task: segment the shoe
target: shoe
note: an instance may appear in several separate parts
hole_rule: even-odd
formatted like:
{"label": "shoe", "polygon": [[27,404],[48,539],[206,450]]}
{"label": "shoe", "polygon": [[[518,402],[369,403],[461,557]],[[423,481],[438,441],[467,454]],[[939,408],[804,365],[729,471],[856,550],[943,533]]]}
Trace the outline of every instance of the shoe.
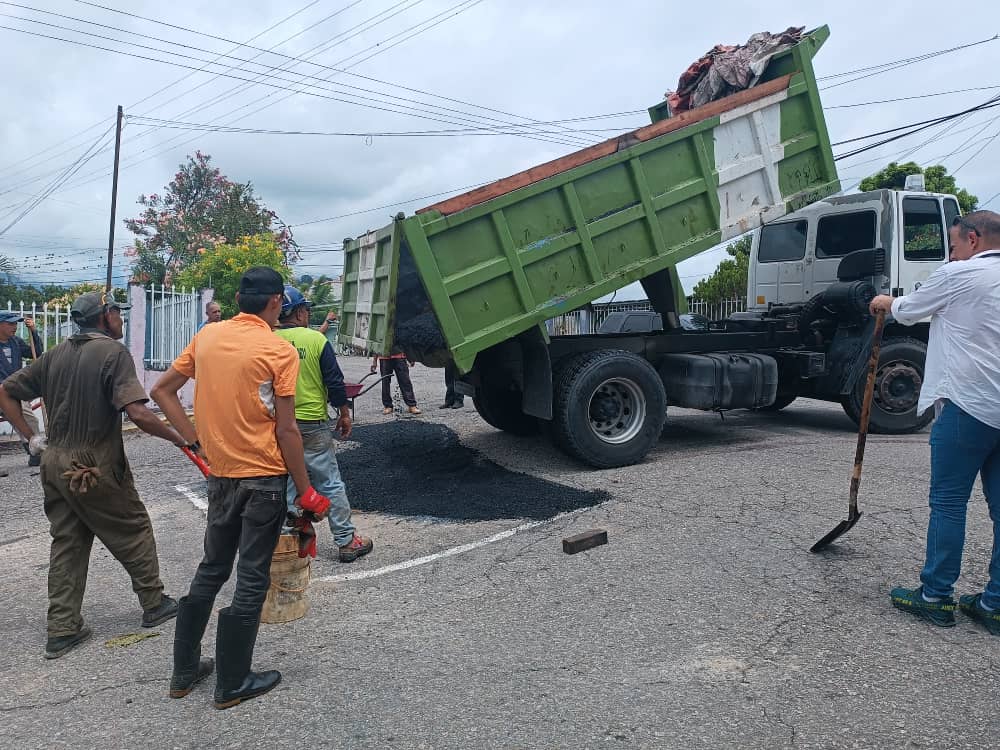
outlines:
{"label": "shoe", "polygon": [[417,415],[422,414],[422,412],[418,407],[414,406],[410,406],[407,411],[411,414]]}
{"label": "shoe", "polygon": [[30,455],[28,461],[28,467],[39,467],[41,462],[41,455]]}
{"label": "shoe", "polygon": [[392,414],[393,412],[393,408],[391,407],[384,407],[382,413],[386,415]]}
{"label": "shoe", "polygon": [[894,588],[891,592],[891,602],[894,607],[926,620],[939,627],[952,627],[956,625],[955,614],[956,605],[953,598],[949,597],[936,602],[929,602],[923,599],[922,586],[915,589],[909,589],[900,587]]}
{"label": "shoe", "polygon": [[339,561],[345,563],[351,562],[371,552],[373,548],[373,541],[369,538],[364,538],[355,534],[351,542],[346,545],[339,547]]}
{"label": "shoe", "polygon": [[182,698],[189,694],[195,685],[210,675],[214,669],[214,660],[210,658],[201,659],[201,641],[211,614],[213,601],[183,597],[179,601],[173,648],[173,670],[168,694],[172,698]]}
{"label": "shoe", "polygon": [[988,611],[981,606],[981,601],[982,593],[973,595],[964,595],[959,598],[959,607],[964,614],[977,623],[983,625],[988,632],[994,635],[1000,636],[1000,610]]}
{"label": "shoe", "polygon": [[464,408],[464,402],[462,401],[457,401],[452,404],[450,408],[455,409],[459,409]]}
{"label": "shoe", "polygon": [[92,634],[92,629],[84,625],[76,634],[54,637],[48,637],[44,655],[45,659],[56,659],[66,654],[75,647],[88,639]]}
{"label": "shoe", "polygon": [[216,647],[217,680],[214,695],[214,707],[221,710],[235,706],[244,701],[260,696],[277,686],[281,680],[280,672],[273,670],[258,673],[251,670],[253,653],[259,625],[259,616],[233,615],[228,607],[219,612]]}
{"label": "shoe", "polygon": [[449,402],[447,402],[437,407],[440,409],[446,409],[453,408],[453,403]]}
{"label": "shoe", "polygon": [[178,602],[169,596],[163,593],[159,606],[143,611],[141,626],[145,628],[152,628],[177,616],[178,610]]}

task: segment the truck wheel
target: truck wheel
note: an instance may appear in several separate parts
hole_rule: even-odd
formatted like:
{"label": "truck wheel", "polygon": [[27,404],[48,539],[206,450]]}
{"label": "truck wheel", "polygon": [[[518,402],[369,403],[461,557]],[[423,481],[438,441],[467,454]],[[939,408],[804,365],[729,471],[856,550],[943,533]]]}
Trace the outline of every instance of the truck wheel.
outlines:
{"label": "truck wheel", "polygon": [[779,393],[775,400],[772,404],[760,408],[756,411],[776,412],[781,410],[788,406],[796,400],[797,395],[791,394],[787,394],[783,395]]}
{"label": "truck wheel", "polygon": [[609,468],[630,465],[641,461],[658,441],[666,416],[666,396],[663,384],[655,369],[644,359],[627,351],[601,350],[575,355],[559,368],[554,381],[553,416],[551,431],[556,444],[567,453],[594,467]]}
{"label": "truck wheel", "polygon": [[529,436],[537,434],[540,430],[539,420],[533,416],[525,414],[522,410],[522,392],[515,388],[502,388],[484,385],[478,389],[472,402],[480,416],[490,425],[500,430],[519,436]]}
{"label": "truck wheel", "polygon": [[[926,353],[926,344],[916,339],[905,337],[896,337],[885,340],[881,348],[876,376],[875,388],[868,431],[878,434],[901,434],[919,431],[933,420],[933,409],[929,408],[922,414],[917,415],[917,405],[921,386],[923,382]],[[866,378],[862,377],[858,381],[852,393],[842,398],[841,403],[845,412],[855,423],[859,425]]]}

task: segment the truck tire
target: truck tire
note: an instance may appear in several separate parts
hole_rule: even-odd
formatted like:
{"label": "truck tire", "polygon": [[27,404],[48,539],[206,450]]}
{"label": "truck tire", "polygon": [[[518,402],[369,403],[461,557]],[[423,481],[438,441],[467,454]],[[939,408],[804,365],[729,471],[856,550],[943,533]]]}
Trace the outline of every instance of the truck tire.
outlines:
{"label": "truck tire", "polygon": [[[876,375],[875,390],[869,424],[869,432],[877,434],[903,434],[922,430],[933,418],[933,409],[929,408],[922,414],[917,414],[917,404],[920,388],[923,381],[926,355],[926,344],[919,340],[907,337],[892,337],[882,343]],[[860,416],[865,386],[865,377],[860,377],[851,393],[840,400],[845,412],[856,424],[860,424]]]}
{"label": "truck tire", "polygon": [[539,433],[540,429],[539,420],[535,417],[522,412],[522,392],[512,387],[507,389],[485,385],[477,389],[473,402],[476,410],[484,421],[499,430],[520,436],[531,436]]}
{"label": "truck tire", "polygon": [[666,396],[663,384],[656,370],[644,359],[632,353],[618,350],[601,350],[574,355],[559,367],[554,379],[553,418],[550,429],[554,443],[568,454],[596,468],[620,467],[640,462],[658,441],[666,418]]}

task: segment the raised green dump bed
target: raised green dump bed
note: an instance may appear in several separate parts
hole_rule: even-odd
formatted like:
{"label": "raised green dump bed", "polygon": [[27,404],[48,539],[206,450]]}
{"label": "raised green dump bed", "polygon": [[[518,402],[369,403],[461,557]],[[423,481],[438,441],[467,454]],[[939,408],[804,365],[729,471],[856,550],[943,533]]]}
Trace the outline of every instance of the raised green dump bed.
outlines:
{"label": "raised green dump bed", "polygon": [[[811,60],[830,32],[823,26],[772,60],[760,83],[752,88],[639,129],[397,219],[389,226],[346,241],[340,342],[379,353],[403,350],[413,359],[437,367],[452,358],[463,373],[471,369],[479,352],[656,272],[671,271],[679,310],[683,305],[676,264],[726,240],[840,190]],[[654,120],[664,108],[651,108]]]}

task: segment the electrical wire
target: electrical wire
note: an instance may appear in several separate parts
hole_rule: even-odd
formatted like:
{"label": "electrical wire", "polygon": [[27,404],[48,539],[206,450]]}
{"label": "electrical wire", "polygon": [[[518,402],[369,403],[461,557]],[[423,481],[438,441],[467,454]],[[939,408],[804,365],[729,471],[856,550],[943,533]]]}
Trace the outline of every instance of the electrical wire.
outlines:
{"label": "electrical wire", "polygon": [[[341,70],[310,60],[306,60],[310,65],[340,73],[345,73],[350,76],[428,96],[512,117],[516,117],[534,122],[531,118],[462,100],[437,94],[420,89],[404,86],[370,76],[354,73],[347,70]],[[233,40],[181,26],[119,10],[85,0],[73,0],[78,3],[140,19],[208,38],[234,44]],[[273,47],[267,50],[247,44],[242,44],[249,49],[269,53],[293,61],[302,59],[274,51]],[[638,110],[639,114],[645,110]]]}
{"label": "electrical wire", "polygon": [[[98,145],[104,141],[115,126],[112,125],[93,142],[76,161],[71,164],[54,180],[36,195],[24,202],[20,211],[0,231],[0,238],[24,218],[70,178],[78,172],[85,164],[96,156],[100,152],[95,150]],[[15,212],[13,211],[7,213],[5,219]]]}

